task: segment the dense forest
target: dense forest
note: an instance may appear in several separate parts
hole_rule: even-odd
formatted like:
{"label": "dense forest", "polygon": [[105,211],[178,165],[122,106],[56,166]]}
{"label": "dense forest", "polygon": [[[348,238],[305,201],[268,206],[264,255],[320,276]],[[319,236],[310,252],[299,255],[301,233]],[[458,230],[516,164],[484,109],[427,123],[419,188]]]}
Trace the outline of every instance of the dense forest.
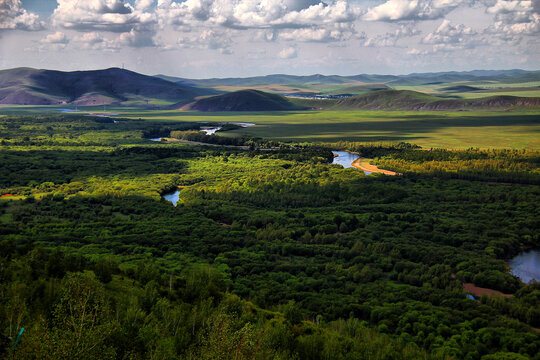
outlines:
{"label": "dense forest", "polygon": [[[144,137],[169,135],[175,131],[193,133],[201,124],[66,116],[0,117],[0,328],[3,356],[15,359],[59,358],[169,359],[540,359],[540,284],[525,285],[508,272],[506,260],[517,253],[540,246],[540,189],[535,185],[489,183],[507,177],[508,168],[493,166],[490,171],[475,165],[519,160],[511,172],[519,177],[519,183],[534,183],[538,175],[538,156],[532,152],[471,150],[460,152],[439,150],[423,151],[410,144],[374,145],[347,143],[322,145],[273,143],[273,150],[151,142]],[[333,148],[356,151],[405,174],[397,177],[370,175],[331,164]],[[462,283],[498,290],[513,296],[468,297]],[[160,195],[179,189],[181,198],[176,207]],[[478,178],[458,177],[469,168]],[[432,172],[429,164],[440,164],[442,171]],[[410,164],[418,164],[414,170],[404,170]]]}
{"label": "dense forest", "polygon": [[411,175],[415,177],[424,176],[430,178],[457,179],[479,181],[516,183],[540,185],[540,151],[536,150],[495,149],[485,150],[473,148],[467,150],[421,149],[419,147],[404,143],[392,144],[375,144],[342,142],[335,144],[325,144],[332,148],[349,150],[368,158],[374,158],[373,163],[382,168],[392,170],[403,174],[407,176]]}

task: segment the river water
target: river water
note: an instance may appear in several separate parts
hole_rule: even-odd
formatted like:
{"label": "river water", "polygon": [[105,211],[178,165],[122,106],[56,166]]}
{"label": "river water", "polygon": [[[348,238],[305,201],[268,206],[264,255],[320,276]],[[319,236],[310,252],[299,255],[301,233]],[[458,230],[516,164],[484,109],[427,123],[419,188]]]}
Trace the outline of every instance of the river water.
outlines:
{"label": "river water", "polygon": [[164,194],[163,197],[164,198],[168,201],[169,201],[175,206],[176,206],[179,200],[179,195],[180,191],[179,189],[169,194]]}
{"label": "river water", "polygon": [[[353,167],[352,163],[360,157],[359,155],[351,153],[347,151],[332,151],[334,155],[334,159],[332,163],[333,164],[337,164],[342,166],[345,168],[349,168]],[[364,171],[365,175],[370,175],[371,173],[372,172]]]}
{"label": "river water", "polygon": [[510,272],[514,275],[520,278],[523,282],[528,284],[534,279],[540,282],[540,250],[530,250],[532,251],[525,252],[518,255],[509,261],[508,264],[511,268]]}
{"label": "river water", "polygon": [[[208,128],[202,128],[200,131],[204,132],[207,135],[212,135],[214,134],[222,128],[221,126],[216,126],[218,127]],[[229,122],[225,124],[232,124],[237,125],[243,127],[247,127],[256,125],[255,123],[239,122]],[[148,138],[148,140],[157,142],[161,141],[161,137],[159,138]]]}

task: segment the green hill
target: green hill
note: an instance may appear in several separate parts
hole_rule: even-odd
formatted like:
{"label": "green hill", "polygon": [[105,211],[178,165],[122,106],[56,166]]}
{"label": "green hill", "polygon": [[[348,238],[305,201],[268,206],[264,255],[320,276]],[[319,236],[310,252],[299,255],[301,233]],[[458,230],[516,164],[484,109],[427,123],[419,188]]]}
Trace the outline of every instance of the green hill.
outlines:
{"label": "green hill", "polygon": [[201,99],[182,108],[182,110],[191,110],[217,112],[226,111],[275,111],[298,110],[301,108],[293,104],[286,98],[282,96],[268,93],[257,90],[243,90],[224,94]]}
{"label": "green hill", "polygon": [[338,109],[389,110],[457,110],[473,109],[521,107],[540,107],[540,98],[517,97],[511,96],[497,96],[475,99],[446,99],[418,92],[406,90],[383,90],[338,100],[333,103],[331,108]]}
{"label": "green hill", "polygon": [[83,71],[67,72],[26,68],[17,68],[0,71],[0,104],[35,105],[58,105],[63,104],[86,105],[107,105],[111,104],[120,105],[171,104],[177,103],[184,104],[199,96],[217,94],[215,90],[205,89],[174,83],[161,79],[118,68],[90,71]]}
{"label": "green hill", "polygon": [[262,76],[239,78],[226,78],[192,79],[161,75],[156,75],[156,77],[182,84],[191,84],[204,87],[225,86],[246,86],[281,85],[302,85],[325,84],[345,84],[358,82],[369,83],[385,83],[391,85],[421,85],[437,83],[472,82],[485,81],[506,83],[540,81],[540,71],[509,70],[489,71],[454,72],[424,73],[416,73],[405,75],[389,75],[363,74],[348,76],[315,74],[306,76],[300,76],[281,74],[277,74]]}

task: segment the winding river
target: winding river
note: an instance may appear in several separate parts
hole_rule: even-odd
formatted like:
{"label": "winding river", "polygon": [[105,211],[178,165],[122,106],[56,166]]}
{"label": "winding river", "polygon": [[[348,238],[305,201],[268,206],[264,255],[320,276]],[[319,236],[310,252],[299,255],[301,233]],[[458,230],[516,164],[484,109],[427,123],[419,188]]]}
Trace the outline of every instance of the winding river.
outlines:
{"label": "winding river", "polygon": [[[201,131],[203,132],[207,135],[212,135],[214,134],[218,131],[222,129],[222,126],[219,126],[215,127],[209,127],[201,128],[200,132]],[[247,127],[256,125],[255,123],[241,122],[228,122],[224,124],[230,124],[237,125],[241,127]],[[158,137],[159,138],[148,138],[148,140],[158,142],[160,142],[162,138]]]}
{"label": "winding river", "polygon": [[523,282],[528,284],[534,279],[540,282],[540,250],[532,250],[527,252],[524,252],[511,259],[508,263],[511,269],[510,272],[514,275],[520,278]]}
{"label": "winding river", "polygon": [[[354,161],[360,158],[360,156],[356,154],[346,151],[332,151],[334,155],[334,159],[332,163],[333,164],[337,164],[342,166],[345,168],[351,168],[355,167],[352,164]],[[365,175],[370,175],[371,173],[372,172],[364,171]]]}

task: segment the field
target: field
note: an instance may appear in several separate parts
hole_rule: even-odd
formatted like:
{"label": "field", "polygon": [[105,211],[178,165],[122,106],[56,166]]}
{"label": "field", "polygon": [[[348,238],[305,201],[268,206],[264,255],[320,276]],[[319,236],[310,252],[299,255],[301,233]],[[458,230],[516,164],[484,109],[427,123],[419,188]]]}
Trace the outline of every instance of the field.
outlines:
{"label": "field", "polygon": [[[173,110],[143,110],[135,108],[106,108],[105,113],[117,113],[116,118],[142,119],[152,122],[158,121],[225,122],[256,122],[255,126],[227,132],[226,136],[248,136],[290,141],[334,142],[339,140],[366,142],[410,142],[425,148],[439,148],[464,149],[472,147],[491,148],[540,149],[540,111],[530,110],[515,112],[454,112],[372,111],[323,111],[214,113],[184,112]],[[0,114],[35,114],[43,111],[43,107],[0,107]],[[79,108],[83,111],[102,113],[104,108]],[[56,108],[47,108],[48,114],[58,114]]]}

